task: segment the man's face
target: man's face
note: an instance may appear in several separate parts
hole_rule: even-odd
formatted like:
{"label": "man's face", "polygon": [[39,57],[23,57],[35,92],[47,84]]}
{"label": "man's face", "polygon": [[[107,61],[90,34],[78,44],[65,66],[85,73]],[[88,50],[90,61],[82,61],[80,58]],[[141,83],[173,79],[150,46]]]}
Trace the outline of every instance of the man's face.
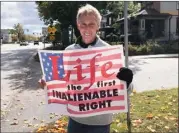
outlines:
{"label": "man's face", "polygon": [[97,19],[96,18],[93,14],[88,14],[90,15],[84,15],[80,16],[79,21],[77,23],[78,28],[82,37],[83,42],[87,44],[88,44],[94,41],[96,36],[96,32],[98,31],[99,27],[97,23]]}

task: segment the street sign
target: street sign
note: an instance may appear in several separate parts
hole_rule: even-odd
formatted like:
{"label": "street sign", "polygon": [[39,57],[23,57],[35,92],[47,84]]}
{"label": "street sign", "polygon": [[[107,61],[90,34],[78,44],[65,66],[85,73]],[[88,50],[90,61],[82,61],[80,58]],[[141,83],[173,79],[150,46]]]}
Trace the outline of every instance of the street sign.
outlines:
{"label": "street sign", "polygon": [[42,32],[43,36],[47,36],[48,32],[48,28],[46,27],[42,27]]}
{"label": "street sign", "polygon": [[51,35],[55,35],[56,29],[54,26],[49,26],[48,29],[48,33]]}

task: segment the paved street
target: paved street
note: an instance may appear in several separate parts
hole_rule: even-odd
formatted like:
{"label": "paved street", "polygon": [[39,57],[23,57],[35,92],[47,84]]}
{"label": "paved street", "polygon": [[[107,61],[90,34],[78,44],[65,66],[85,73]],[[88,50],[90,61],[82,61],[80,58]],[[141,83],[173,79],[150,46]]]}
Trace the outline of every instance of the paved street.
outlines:
{"label": "paved street", "polygon": [[[39,49],[40,49],[44,47],[42,43],[39,44],[41,45],[36,45],[34,46],[31,42],[30,45],[26,46],[19,46],[19,44],[5,44],[1,45],[1,107],[2,109],[6,108],[9,104],[11,100],[13,93],[17,92],[18,90],[23,88],[26,85],[25,80],[26,79],[28,75],[26,75],[27,73],[30,69],[28,65],[28,61],[31,59],[32,55],[36,53],[38,48]],[[49,46],[51,44],[46,44],[46,46]]]}
{"label": "paved street", "polygon": [[138,92],[156,89],[160,89],[176,87],[178,86],[178,55],[176,54],[172,55],[162,55],[144,56],[138,56],[130,57],[129,60],[129,66],[133,71],[135,75],[134,74],[134,79],[133,81],[134,87],[136,90]]}
{"label": "paved street", "polygon": [[[2,51],[1,69],[2,71],[1,81],[2,89],[1,93],[2,97],[0,97],[6,101],[1,103],[11,102],[9,107],[2,111],[4,116],[1,122],[1,132],[30,132],[38,126],[42,124],[48,123],[55,120],[60,116],[57,115],[49,115],[49,113],[45,112],[45,98],[44,91],[38,87],[37,82],[41,75],[41,71],[40,64],[36,62],[31,58],[33,53],[41,46],[35,46],[34,48],[30,46],[22,48],[17,46],[15,50],[7,50]],[[134,72],[134,87],[138,92],[150,90],[155,89],[177,87],[178,85],[178,55],[157,55],[153,56],[134,56],[129,58],[129,66]],[[18,93],[12,93],[11,94],[12,90],[18,91]],[[9,98],[13,98],[10,100]]]}

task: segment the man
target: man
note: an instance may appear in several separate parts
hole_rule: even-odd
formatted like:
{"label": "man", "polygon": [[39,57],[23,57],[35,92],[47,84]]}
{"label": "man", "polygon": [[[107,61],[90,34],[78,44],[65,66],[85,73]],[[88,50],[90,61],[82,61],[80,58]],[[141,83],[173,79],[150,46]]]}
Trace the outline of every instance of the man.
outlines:
{"label": "man", "polygon": [[[76,21],[77,19],[77,26],[80,32],[81,36],[77,39],[76,43],[69,46],[64,50],[86,49],[85,48],[99,47],[110,46],[109,44],[100,39],[97,35],[97,31],[98,31],[100,26],[101,16],[98,10],[92,6],[88,4],[79,9],[78,11]],[[88,117],[81,118],[73,117],[69,117],[69,121],[68,126],[67,133],[110,133],[110,125],[112,122],[112,114],[102,114],[104,115],[99,115]],[[133,74],[131,70],[126,68],[121,68],[117,76],[118,79],[123,80],[127,82],[127,88],[131,82],[133,78]]]}

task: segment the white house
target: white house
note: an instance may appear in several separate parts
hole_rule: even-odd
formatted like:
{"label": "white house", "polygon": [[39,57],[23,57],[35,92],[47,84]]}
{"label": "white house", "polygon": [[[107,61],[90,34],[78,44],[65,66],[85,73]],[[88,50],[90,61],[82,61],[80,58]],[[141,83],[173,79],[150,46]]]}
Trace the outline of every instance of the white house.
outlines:
{"label": "white house", "polygon": [[1,35],[2,43],[8,43],[12,42],[12,38],[10,33],[9,35],[9,29],[1,29]]}
{"label": "white house", "polygon": [[[178,38],[179,36],[178,37],[179,20],[177,6],[178,2],[168,1],[170,2],[162,1],[150,1],[146,2],[141,2],[141,6],[142,6],[141,10],[133,16],[128,15],[129,21],[129,32],[133,32],[137,34],[143,39],[147,38],[149,39],[154,38],[157,40],[174,40]],[[116,21],[121,24],[121,27],[123,27],[124,23],[124,18],[120,19]]]}

